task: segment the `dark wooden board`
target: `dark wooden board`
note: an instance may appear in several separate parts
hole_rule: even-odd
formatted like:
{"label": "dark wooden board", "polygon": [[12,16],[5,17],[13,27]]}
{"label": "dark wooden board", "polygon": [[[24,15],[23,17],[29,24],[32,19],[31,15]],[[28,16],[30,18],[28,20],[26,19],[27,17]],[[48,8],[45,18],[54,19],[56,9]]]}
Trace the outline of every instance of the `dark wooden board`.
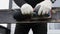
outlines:
{"label": "dark wooden board", "polygon": [[[17,22],[13,17],[13,14],[16,12],[13,10],[0,10],[0,23],[34,23],[39,22],[37,23],[42,22],[48,22],[46,21],[40,21],[40,19],[43,19],[38,17],[33,17],[30,19],[26,19],[28,20],[24,21],[25,20]],[[58,18],[57,14],[57,13],[53,15],[52,18],[52,19],[57,19]],[[51,18],[42,18],[44,19],[49,19]],[[59,11],[58,14],[60,14]],[[55,17],[55,15],[56,15],[56,16]],[[56,18],[56,17],[57,17],[57,18]]]}

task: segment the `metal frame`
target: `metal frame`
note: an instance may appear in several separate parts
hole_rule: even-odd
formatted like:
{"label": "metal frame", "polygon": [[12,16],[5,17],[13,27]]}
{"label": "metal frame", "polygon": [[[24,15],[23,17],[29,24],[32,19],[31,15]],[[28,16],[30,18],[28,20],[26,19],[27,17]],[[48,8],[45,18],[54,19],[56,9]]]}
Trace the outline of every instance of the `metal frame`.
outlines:
{"label": "metal frame", "polygon": [[[12,0],[9,0],[9,10],[12,9]],[[11,30],[11,25],[10,22],[7,26],[7,28]]]}
{"label": "metal frame", "polygon": [[13,8],[12,7],[12,0],[9,0],[9,9]]}

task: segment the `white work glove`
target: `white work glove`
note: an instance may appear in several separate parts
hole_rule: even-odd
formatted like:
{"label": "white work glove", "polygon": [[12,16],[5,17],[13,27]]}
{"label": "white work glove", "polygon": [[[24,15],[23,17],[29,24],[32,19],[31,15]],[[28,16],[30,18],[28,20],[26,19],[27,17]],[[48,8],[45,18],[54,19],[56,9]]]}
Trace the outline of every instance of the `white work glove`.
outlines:
{"label": "white work glove", "polygon": [[21,9],[21,13],[25,15],[26,14],[32,14],[33,13],[33,9],[32,6],[26,3],[23,5],[22,5]]}
{"label": "white work glove", "polygon": [[35,11],[37,8],[38,14],[39,15],[40,15],[43,14],[41,15],[48,14],[52,7],[52,3],[49,1],[44,1],[42,2],[37,4],[35,8]]}

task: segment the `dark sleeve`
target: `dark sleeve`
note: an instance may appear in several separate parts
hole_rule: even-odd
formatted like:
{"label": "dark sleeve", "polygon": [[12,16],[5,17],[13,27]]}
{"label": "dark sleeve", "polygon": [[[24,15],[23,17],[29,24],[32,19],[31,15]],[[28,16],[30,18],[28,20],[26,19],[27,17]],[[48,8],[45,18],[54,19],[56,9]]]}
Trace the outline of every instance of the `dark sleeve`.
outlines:
{"label": "dark sleeve", "polygon": [[23,4],[27,3],[23,0],[14,0],[14,1],[20,8]]}
{"label": "dark sleeve", "polygon": [[23,15],[21,12],[21,10],[19,10],[13,14],[13,18],[17,21],[23,21],[27,19],[30,19],[31,17],[31,15]]}

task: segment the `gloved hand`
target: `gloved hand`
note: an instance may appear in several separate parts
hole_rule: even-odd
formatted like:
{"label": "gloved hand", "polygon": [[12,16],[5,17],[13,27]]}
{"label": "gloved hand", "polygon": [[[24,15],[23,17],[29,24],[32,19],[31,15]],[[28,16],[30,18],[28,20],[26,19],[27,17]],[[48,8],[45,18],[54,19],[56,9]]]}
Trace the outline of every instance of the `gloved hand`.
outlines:
{"label": "gloved hand", "polygon": [[23,15],[28,14],[32,14],[33,13],[33,9],[32,6],[26,3],[23,5],[22,4],[21,11],[21,12]]}
{"label": "gloved hand", "polygon": [[15,21],[23,21],[24,20],[32,18],[31,17],[30,13],[31,15],[33,12],[33,10],[32,6],[26,3],[24,4],[23,4],[18,12],[14,13],[14,14],[13,18],[17,20]]}
{"label": "gloved hand", "polygon": [[37,4],[34,10],[35,11],[37,11],[38,15],[40,15],[43,14],[41,15],[48,14],[52,8],[52,4],[51,1],[44,1],[42,2]]}

